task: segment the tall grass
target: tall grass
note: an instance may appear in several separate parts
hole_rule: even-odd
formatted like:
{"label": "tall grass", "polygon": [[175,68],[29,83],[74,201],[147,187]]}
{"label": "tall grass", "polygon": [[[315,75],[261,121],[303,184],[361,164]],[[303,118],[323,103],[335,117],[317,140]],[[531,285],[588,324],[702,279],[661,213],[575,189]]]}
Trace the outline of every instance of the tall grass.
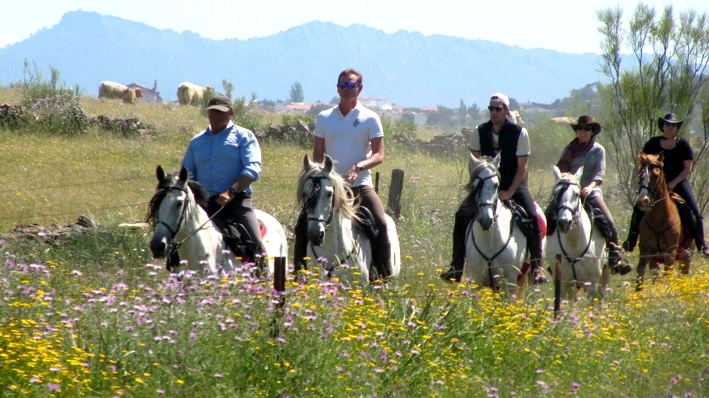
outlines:
{"label": "tall grass", "polygon": [[[177,168],[190,138],[207,125],[197,108],[148,104],[126,105],[119,101],[100,101],[81,97],[81,107],[86,114],[137,118],[156,127],[155,136],[126,138],[92,129],[76,136],[33,131],[0,132],[0,148],[3,154],[0,230],[8,233],[16,224],[65,224],[86,213],[99,222],[99,227],[80,234],[52,237],[6,233],[0,240],[4,259],[0,272],[0,396],[211,396],[215,397],[436,396],[704,396],[709,390],[706,375],[709,324],[705,315],[709,299],[709,276],[705,262],[696,258],[691,276],[666,275],[635,294],[632,278],[613,277],[606,301],[593,308],[565,303],[561,317],[553,318],[550,285],[531,290],[529,296],[515,302],[465,284],[448,285],[438,279],[438,272],[449,262],[453,215],[464,193],[460,188],[468,177],[465,149],[455,158],[436,157],[387,142],[387,160],[380,168],[380,194],[386,205],[390,172],[395,168],[406,170],[402,214],[397,222],[403,255],[401,280],[384,288],[353,286],[318,279],[316,269],[305,281],[289,279],[282,311],[269,281],[253,280],[245,270],[227,279],[189,277],[181,282],[170,277],[161,264],[152,261],[147,250],[148,232],[115,228],[119,222],[142,221],[155,184],[154,167]],[[295,223],[295,180],[304,155],[312,149],[301,144],[267,141],[262,143],[264,172],[254,186],[256,206],[272,214],[288,227]],[[542,166],[529,180],[539,202],[545,204],[552,177]],[[0,89],[0,103],[12,94]],[[612,207],[619,220],[626,210]]]}

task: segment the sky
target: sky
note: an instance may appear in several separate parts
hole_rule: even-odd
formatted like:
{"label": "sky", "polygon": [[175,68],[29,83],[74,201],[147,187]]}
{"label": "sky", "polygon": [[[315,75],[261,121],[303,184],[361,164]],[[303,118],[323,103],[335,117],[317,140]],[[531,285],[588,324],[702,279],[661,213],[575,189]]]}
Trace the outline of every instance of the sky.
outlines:
{"label": "sky", "polygon": [[[341,2],[318,0],[285,1],[251,0],[234,0],[221,2],[196,0],[37,0],[25,3],[14,0],[0,0],[0,48],[25,40],[34,33],[59,23],[64,13],[77,10],[90,11],[138,22],[160,29],[171,29],[179,33],[188,30],[210,39],[245,39],[268,36],[313,21],[331,22],[343,26],[360,24],[390,33],[402,30],[430,35],[436,34],[497,42],[527,49],[542,48],[568,53],[601,53],[596,12],[601,9],[620,7],[629,16],[638,4],[636,0],[532,0],[482,1],[458,0],[362,0],[351,2]],[[672,0],[675,12],[692,10],[709,14],[709,0]],[[671,2],[665,0],[647,0],[642,2],[659,10]]]}

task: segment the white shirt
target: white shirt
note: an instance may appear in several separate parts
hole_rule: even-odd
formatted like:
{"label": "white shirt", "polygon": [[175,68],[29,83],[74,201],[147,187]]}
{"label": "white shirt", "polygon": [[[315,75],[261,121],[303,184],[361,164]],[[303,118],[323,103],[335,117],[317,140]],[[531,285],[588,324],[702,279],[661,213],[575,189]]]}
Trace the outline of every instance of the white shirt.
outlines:
{"label": "white shirt", "polygon": [[[370,140],[374,138],[383,137],[383,128],[379,117],[376,113],[365,107],[358,101],[356,106],[345,116],[340,112],[339,105],[321,112],[317,118],[314,135],[325,140],[325,154],[329,155],[335,163],[335,169],[339,175],[344,175],[348,169],[357,163],[370,157],[372,153]],[[363,170],[358,173],[356,180],[351,183],[353,187],[364,185],[373,186],[370,170]]]}

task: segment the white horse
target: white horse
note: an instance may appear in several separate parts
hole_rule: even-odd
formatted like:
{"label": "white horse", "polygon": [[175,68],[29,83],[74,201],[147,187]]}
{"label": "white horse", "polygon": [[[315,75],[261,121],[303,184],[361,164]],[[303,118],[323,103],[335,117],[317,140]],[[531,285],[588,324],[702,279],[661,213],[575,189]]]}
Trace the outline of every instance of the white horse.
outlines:
{"label": "white horse", "polygon": [[[194,181],[190,181],[187,169],[183,166],[178,174],[172,173],[166,174],[159,165],[156,171],[158,182],[157,190],[150,202],[148,220],[153,227],[153,235],[150,242],[150,248],[154,258],[166,258],[176,247],[182,264],[172,270],[180,275],[187,269],[204,272],[208,270],[213,274],[223,276],[240,266],[241,262],[228,248],[221,234],[201,205],[206,206],[208,195],[202,186]],[[263,246],[267,256],[269,272],[274,273],[274,257],[286,257],[288,252],[286,237],[284,228],[274,217],[255,208],[261,229]]]}
{"label": "white horse", "polygon": [[[326,155],[323,164],[311,162],[306,154],[303,160],[303,169],[299,177],[297,194],[299,203],[307,213],[308,231],[308,256],[320,262],[326,275],[330,277],[336,276],[342,280],[351,281],[352,272],[343,272],[345,264],[359,271],[360,282],[364,285],[370,283],[370,271],[373,259],[371,242],[356,224],[357,210],[348,188],[341,176],[334,171],[332,159]],[[391,243],[391,253],[390,262],[392,279],[398,277],[400,271],[401,259],[399,242],[395,224],[390,217],[386,215],[389,239]]]}
{"label": "white horse", "polygon": [[[572,302],[576,302],[578,289],[583,288],[586,293],[586,298],[592,302],[594,298],[602,299],[604,290],[608,284],[610,276],[608,267],[604,267],[605,239],[600,229],[595,228],[593,222],[583,208],[581,197],[581,188],[579,182],[584,168],[579,169],[575,175],[563,173],[554,165],[555,186],[552,191],[552,201],[557,218],[557,228],[553,235],[548,239],[546,252],[552,255],[561,254],[560,278],[562,286],[561,295]],[[557,269],[552,266],[554,274]]]}
{"label": "white horse", "polygon": [[[463,275],[479,286],[491,287],[495,290],[504,290],[508,296],[516,290],[517,297],[523,297],[526,284],[531,281],[532,275],[524,265],[527,252],[527,238],[516,224],[512,211],[505,206],[498,197],[499,191],[500,177],[497,169],[500,161],[499,154],[494,160],[478,159],[470,154],[470,194],[466,200],[468,208],[477,215],[468,227],[466,234],[466,260]],[[528,278],[523,278],[526,273]]]}

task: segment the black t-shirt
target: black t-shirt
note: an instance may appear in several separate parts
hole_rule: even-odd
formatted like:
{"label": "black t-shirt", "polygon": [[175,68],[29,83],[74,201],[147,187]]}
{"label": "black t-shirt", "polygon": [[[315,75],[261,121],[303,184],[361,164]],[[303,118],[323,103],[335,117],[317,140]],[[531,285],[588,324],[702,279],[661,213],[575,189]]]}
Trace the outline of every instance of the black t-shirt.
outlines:
{"label": "black t-shirt", "polygon": [[660,152],[664,152],[664,165],[663,169],[665,176],[665,180],[669,182],[675,179],[684,169],[684,160],[693,160],[694,156],[693,150],[689,142],[679,137],[675,147],[671,150],[663,149],[660,143],[663,137],[657,136],[650,139],[645,145],[642,151],[649,154],[659,154]]}

